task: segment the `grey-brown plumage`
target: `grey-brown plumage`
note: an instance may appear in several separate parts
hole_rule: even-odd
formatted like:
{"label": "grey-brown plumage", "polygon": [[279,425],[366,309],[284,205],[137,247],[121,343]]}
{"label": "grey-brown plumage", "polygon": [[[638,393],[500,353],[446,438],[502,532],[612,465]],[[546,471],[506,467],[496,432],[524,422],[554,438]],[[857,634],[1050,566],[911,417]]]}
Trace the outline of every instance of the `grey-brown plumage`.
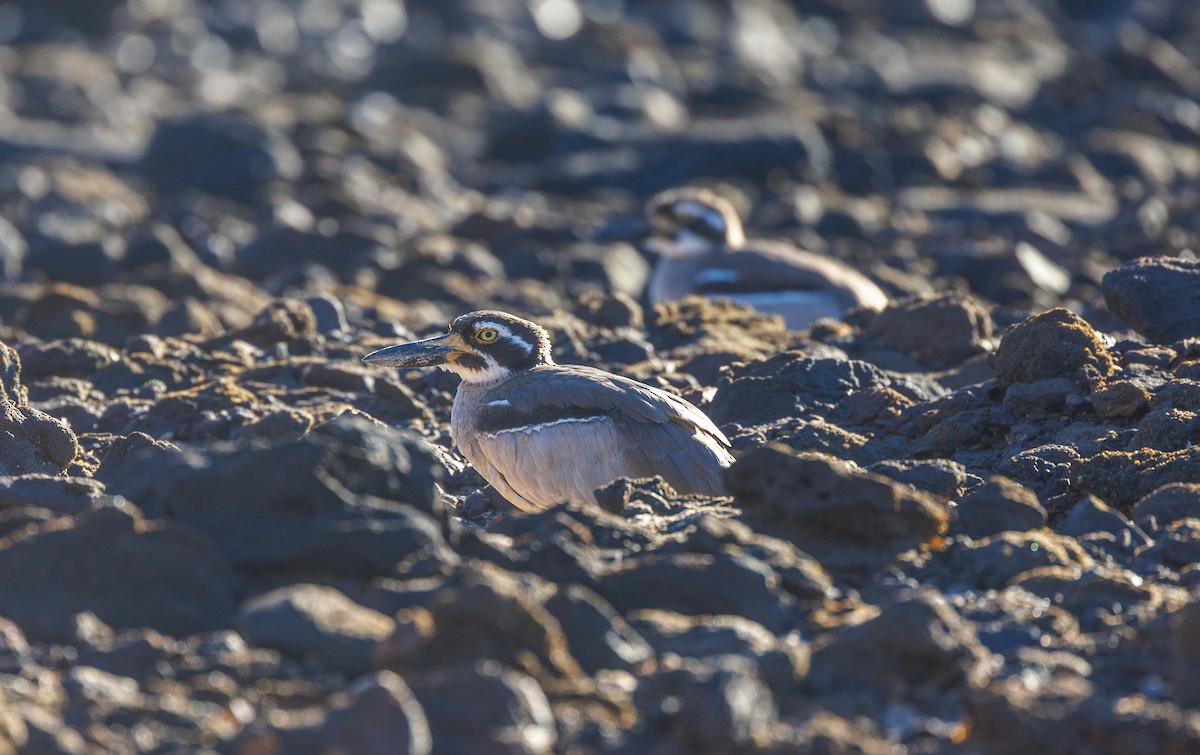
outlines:
{"label": "grey-brown plumage", "polygon": [[678,299],[690,294],[732,299],[765,312],[782,315],[791,329],[805,328],[823,317],[841,318],[849,309],[860,307],[880,309],[887,305],[887,296],[870,279],[840,261],[823,257],[782,241],[746,240],[740,218],[729,202],[710,191],[699,189],[678,189],[658,194],[646,207],[655,230],[646,245],[660,255],[648,287],[648,297],[652,303]]}
{"label": "grey-brown plumage", "polygon": [[621,477],[661,476],[680,492],[725,495],[721,471],[732,462],[727,439],[701,411],[683,399],[642,383],[589,367],[554,364],[547,332],[533,323],[498,311],[479,311],[455,319],[446,335],[384,349],[364,357],[364,361],[400,367],[441,365],[463,377],[452,408],[451,431],[452,440],[481,475],[518,508],[534,512],[568,500],[593,502],[595,489]]}

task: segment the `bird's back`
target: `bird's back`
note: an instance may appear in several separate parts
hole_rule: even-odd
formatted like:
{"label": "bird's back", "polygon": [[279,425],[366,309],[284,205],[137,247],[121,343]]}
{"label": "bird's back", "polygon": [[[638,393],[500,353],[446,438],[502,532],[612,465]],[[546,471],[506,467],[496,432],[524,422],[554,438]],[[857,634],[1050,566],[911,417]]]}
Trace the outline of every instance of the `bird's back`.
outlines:
{"label": "bird's back", "polygon": [[[754,239],[741,248],[730,252],[726,257],[727,267],[737,271],[739,279],[734,285],[740,285],[743,292],[776,293],[793,291],[804,292],[830,292],[846,309],[861,306],[881,310],[887,303],[887,297],[879,287],[866,276],[845,262],[804,250],[790,243],[766,240]],[[705,290],[718,291],[722,284],[717,280]]]}

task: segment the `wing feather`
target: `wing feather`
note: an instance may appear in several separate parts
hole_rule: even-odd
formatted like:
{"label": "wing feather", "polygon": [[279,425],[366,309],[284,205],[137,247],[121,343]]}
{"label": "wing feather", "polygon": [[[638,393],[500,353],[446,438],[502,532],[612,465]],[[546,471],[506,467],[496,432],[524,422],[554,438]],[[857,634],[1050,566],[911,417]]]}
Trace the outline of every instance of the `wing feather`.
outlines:
{"label": "wing feather", "polygon": [[489,463],[475,465],[498,489],[502,488],[488,475],[504,470],[504,485],[524,500],[512,502],[521,507],[546,508],[566,498],[594,501],[593,491],[619,477],[662,476],[682,493],[723,494],[722,470],[732,462],[726,437],[701,411],[681,398],[632,380],[585,366],[551,366],[536,368],[503,383],[503,397],[508,406],[481,406],[476,423],[478,430],[472,441],[478,454]]}

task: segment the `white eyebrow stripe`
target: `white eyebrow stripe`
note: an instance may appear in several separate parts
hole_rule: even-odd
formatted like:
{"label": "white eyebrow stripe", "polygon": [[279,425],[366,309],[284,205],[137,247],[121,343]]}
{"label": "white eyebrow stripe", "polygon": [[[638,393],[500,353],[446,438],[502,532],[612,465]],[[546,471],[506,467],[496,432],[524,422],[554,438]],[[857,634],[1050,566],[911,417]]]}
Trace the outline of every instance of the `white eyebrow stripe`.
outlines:
{"label": "white eyebrow stripe", "polygon": [[495,406],[500,407],[507,406],[511,406],[510,401],[503,399],[499,399],[501,400],[496,400],[486,403],[485,406]]}
{"label": "white eyebrow stripe", "polygon": [[580,418],[576,417],[564,418],[544,423],[507,428],[490,433],[484,433],[482,437],[489,438],[493,438],[505,434],[519,432],[527,434],[532,434],[553,426],[568,423],[588,423],[607,420],[610,418],[606,415],[599,415],[597,416]]}
{"label": "white eyebrow stripe", "polygon": [[489,321],[479,321],[475,327],[475,332],[485,328],[491,328],[497,330],[502,337],[508,338],[514,343],[518,345],[528,354],[532,352],[534,347],[522,338],[516,335],[506,326],[500,323]]}

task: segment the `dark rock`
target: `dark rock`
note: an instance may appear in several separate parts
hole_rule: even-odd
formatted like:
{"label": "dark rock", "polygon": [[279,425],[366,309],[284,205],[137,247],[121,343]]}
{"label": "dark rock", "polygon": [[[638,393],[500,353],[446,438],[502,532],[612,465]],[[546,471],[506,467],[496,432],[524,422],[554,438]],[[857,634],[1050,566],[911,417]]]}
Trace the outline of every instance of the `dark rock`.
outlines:
{"label": "dark rock", "polygon": [[78,515],[101,505],[106,500],[104,485],[97,480],[84,477],[65,477],[48,475],[27,474],[17,477],[0,477],[0,512],[7,509],[36,507],[61,515]]}
{"label": "dark rock", "polygon": [[1163,486],[1173,482],[1192,482],[1200,478],[1200,446],[1192,446],[1169,452],[1152,449],[1138,449],[1130,452],[1104,451],[1081,462],[1076,472],[1077,489],[1093,494],[1124,511],[1146,495]]}
{"label": "dark rock", "polygon": [[327,335],[347,331],[348,325],[344,307],[339,300],[330,296],[315,296],[304,299],[314,314],[316,331]]}
{"label": "dark rock", "polygon": [[120,261],[122,268],[129,270],[138,270],[155,266],[162,266],[182,271],[194,270],[201,264],[196,254],[178,232],[172,226],[162,223],[155,223],[150,226],[134,234],[130,239],[124,255]]}
{"label": "dark rock", "polygon": [[[716,352],[739,356],[743,359],[759,358],[765,353],[779,351],[791,338],[781,318],[760,313],[749,307],[724,299],[711,299],[699,296],[690,296],[678,301],[660,303],[646,313],[648,337],[659,352],[676,351],[680,356]],[[759,374],[771,374],[767,368],[761,368]],[[803,356],[792,352],[791,359]]]}
{"label": "dark rock", "polygon": [[247,118],[231,113],[193,115],[160,123],[140,163],[141,172],[163,193],[195,190],[247,203],[259,200],[270,183],[295,179],[303,167],[302,160],[293,146],[281,135]]}
{"label": "dark rock", "polygon": [[1098,533],[1107,533],[1112,535],[1127,548],[1137,548],[1147,545],[1150,539],[1141,529],[1121,514],[1094,497],[1088,496],[1069,510],[1065,518],[1054,528],[1061,534],[1079,538]]}
{"label": "dark rock", "polygon": [[952,455],[964,450],[988,445],[993,442],[1001,429],[993,411],[989,408],[982,408],[940,413],[939,420],[909,446],[909,451],[915,455]]}
{"label": "dark rock", "polygon": [[1172,681],[1176,686],[1179,704],[1190,707],[1200,706],[1200,681],[1190,672],[1200,661],[1200,604],[1192,602],[1175,613],[1170,619],[1171,661]]}
{"label": "dark rock", "polygon": [[[170,663],[175,656],[173,641],[151,629],[135,629],[116,634],[92,614],[84,613],[75,616],[76,634],[81,638],[75,642],[79,652],[79,663],[116,675],[140,680],[153,677],[159,663]],[[90,623],[99,625],[109,634],[87,636],[80,628],[85,619]]]}
{"label": "dark rock", "polygon": [[[452,665],[459,659],[472,656],[490,658],[533,673],[572,678],[583,674],[578,662],[573,656],[561,624],[546,608],[555,591],[552,585],[529,575],[517,576],[486,563],[477,563],[463,570],[416,607],[399,611],[396,631],[378,650],[378,665],[406,673]],[[588,642],[596,637],[585,630],[576,635],[577,641]]]}
{"label": "dark rock", "polygon": [[635,479],[621,478],[595,490],[597,504],[607,511],[629,517],[634,517],[643,514],[684,518],[694,517],[705,513],[717,515],[734,511],[723,506],[715,499],[704,499],[699,496],[682,496],[668,483],[659,476],[650,478]]}
{"label": "dark rock", "polygon": [[921,363],[932,366],[956,365],[975,355],[986,352],[990,348],[993,326],[991,318],[986,309],[975,299],[952,295],[920,295],[893,301],[871,321],[868,331],[871,338],[880,345],[914,357]]}
{"label": "dark rock", "polygon": [[781,576],[768,565],[754,558],[722,554],[674,553],[629,559],[597,580],[596,590],[620,612],[658,608],[690,616],[733,614],[748,618],[774,631],[782,630],[795,599],[785,591]]}
{"label": "dark rock", "polygon": [[0,402],[0,438],[4,439],[0,447],[0,475],[17,475],[33,473],[56,474],[63,473],[82,452],[75,434],[64,422],[30,406],[18,406],[10,401]]}
{"label": "dark rock", "polygon": [[890,386],[892,382],[884,371],[864,362],[827,359],[813,359],[799,352],[785,352],[765,360],[735,367],[719,382],[717,392],[706,412],[719,424],[730,422],[752,424],[775,421],[783,417],[810,418],[828,412],[851,395],[873,388]]}
{"label": "dark rock", "polygon": [[733,655],[751,658],[755,661],[764,679],[775,693],[789,696],[795,693],[797,684],[808,672],[810,657],[809,648],[795,633],[783,638],[778,637],[759,624],[739,616],[690,617],[666,611],[646,610],[631,615],[631,622],[638,627],[660,657],[667,653],[687,658],[710,659]]}
{"label": "dark rock", "polygon": [[570,585],[559,589],[545,601],[545,609],[558,620],[571,652],[586,673],[593,675],[604,669],[631,669],[651,659],[655,654],[648,642],[621,617],[606,601],[589,589],[579,585]]}
{"label": "dark rock", "polygon": [[181,635],[222,627],[230,620],[232,609],[231,571],[209,540],[184,527],[143,520],[138,512],[107,507],[79,516],[73,526],[58,521],[0,542],[0,614],[13,618],[30,637],[50,641],[66,641],[73,633],[70,620],[81,611],[90,611],[113,628],[150,627],[169,634]]}
{"label": "dark rock", "polygon": [[966,471],[962,465],[948,459],[931,459],[929,460],[885,460],[869,467],[868,471],[897,481],[947,499],[957,498],[966,480]]}
{"label": "dark rock", "polygon": [[1113,381],[1092,392],[1090,396],[1090,401],[1093,408],[1101,418],[1109,420],[1129,418],[1137,414],[1149,403],[1150,396],[1145,389],[1135,383],[1128,381]]}
{"label": "dark rock", "polygon": [[761,531],[787,539],[817,558],[826,568],[865,568],[885,562],[902,552],[928,543],[945,531],[950,511],[946,503],[930,495],[877,475],[859,471],[846,462],[818,454],[796,455],[778,445],[755,448],[741,457],[727,473],[727,483],[743,509],[746,520]]}
{"label": "dark rock", "polygon": [[152,459],[167,458],[173,453],[181,453],[177,447],[167,442],[158,440],[140,432],[133,432],[128,435],[117,438],[107,449],[101,458],[101,463],[93,475],[96,479],[106,483],[121,481],[138,474],[142,471],[140,465]]}
{"label": "dark rock", "polygon": [[364,755],[387,755],[398,752],[426,755],[432,752],[432,736],[423,709],[403,679],[390,671],[382,671],[356,681],[348,691],[350,701],[348,705],[329,714],[318,733],[326,751],[352,753]]}
{"label": "dark rock", "polygon": [[431,733],[432,751],[449,755],[500,755],[513,752],[534,753],[552,753],[557,739],[554,714],[543,690],[533,678],[492,661],[480,661],[441,670],[410,680],[413,691],[425,712]]}
{"label": "dark rock", "polygon": [[223,345],[238,340],[263,347],[270,347],[280,343],[307,342],[316,335],[316,317],[310,305],[303,301],[292,299],[281,299],[273,302],[257,314],[248,326],[222,335],[209,342],[208,346]]}
{"label": "dark rock", "polygon": [[880,695],[894,694],[895,684],[905,690],[921,686],[957,686],[976,685],[987,678],[990,654],[979,642],[972,624],[966,621],[938,594],[922,590],[883,607],[878,615],[856,626],[843,629],[823,644],[814,647],[806,686],[819,693],[853,692],[859,695],[872,691]]}
{"label": "dark rock", "polygon": [[142,506],[148,516],[174,518],[208,533],[237,568],[253,570],[292,568],[292,575],[388,575],[399,561],[418,552],[440,553],[444,546],[439,527],[425,512],[433,509],[434,481],[441,476],[441,466],[424,443],[360,417],[345,416],[294,441],[257,441],[197,445],[181,449],[140,441],[126,453],[125,461],[101,468],[111,490]]}
{"label": "dark rock", "polygon": [[627,327],[641,329],[644,323],[643,310],[634,298],[624,293],[599,294],[594,292],[582,295],[575,308],[575,315],[585,321],[604,328],[614,328]]}
{"label": "dark rock", "polygon": [[9,402],[17,406],[24,406],[28,398],[27,389],[21,384],[21,360],[17,351],[0,341],[0,403]]}
{"label": "dark rock", "polygon": [[1149,412],[1138,425],[1135,441],[1137,448],[1173,451],[1191,447],[1194,441],[1200,442],[1200,416],[1195,412],[1164,406]]}
{"label": "dark rock", "polygon": [[374,649],[377,643],[389,636],[395,627],[395,621],[381,613],[355,603],[334,588],[300,584],[281,588],[249,600],[239,609],[238,624],[241,632],[250,643],[301,658],[310,657],[349,676],[357,676],[371,669]]}
{"label": "dark rock", "polygon": [[1081,461],[1081,456],[1077,450],[1072,447],[1059,444],[1049,444],[1031,448],[1016,454],[998,465],[997,472],[1033,490],[1046,507],[1051,505],[1051,499],[1065,495],[1072,489],[1075,465]]}
{"label": "dark rock", "polygon": [[628,244],[581,244],[569,249],[573,260],[569,276],[574,280],[596,283],[605,293],[618,293],[637,297],[644,289],[650,273],[650,268],[644,257]]}
{"label": "dark rock", "polygon": [[1069,380],[1062,378],[1050,378],[1031,382],[1021,382],[1010,385],[1005,393],[1002,403],[1003,407],[1014,415],[1023,419],[1038,415],[1054,414],[1062,411],[1066,406],[1069,396],[1077,394],[1074,384]]}
{"label": "dark rock", "polygon": [[87,227],[87,221],[83,221],[54,234],[34,233],[29,236],[29,249],[26,260],[26,269],[56,281],[85,285],[113,280],[126,251],[124,239],[101,230]]}
{"label": "dark rock", "polygon": [[760,678],[756,664],[747,658],[728,655],[714,658],[705,663],[670,656],[662,662],[657,672],[639,679],[634,695],[635,704],[644,717],[639,734],[646,744],[640,749],[666,753],[736,752],[751,748],[754,743],[766,741],[777,718],[775,704],[770,691]]}
{"label": "dark rock", "polygon": [[982,589],[1001,589],[1017,580],[1024,574],[1043,567],[1069,567],[1075,570],[1090,568],[1095,562],[1074,540],[1046,531],[1028,532],[1002,532],[992,537],[957,551],[952,549],[940,555],[951,563],[955,580]]}
{"label": "dark rock", "polygon": [[952,534],[960,533],[976,539],[987,537],[1005,531],[1024,531],[1037,529],[1046,526],[1047,514],[1032,491],[1002,476],[995,476],[986,483],[976,488],[960,500],[956,508],[956,518],[951,528]]}
{"label": "dark rock", "polygon": [[994,365],[998,382],[1006,387],[1019,382],[1032,382],[1052,378],[1066,378],[1082,385],[1091,385],[1113,373],[1115,366],[1112,358],[1096,331],[1083,319],[1064,309],[1058,308],[1026,319],[1005,333],[995,354]]}
{"label": "dark rock", "polygon": [[238,251],[232,271],[253,280],[268,281],[295,273],[306,265],[317,265],[340,274],[353,269],[382,248],[379,241],[366,235],[348,232],[340,232],[330,235],[287,227],[277,227],[264,230],[250,243]]}
{"label": "dark rock", "polygon": [[51,376],[64,377],[85,377],[93,375],[103,368],[120,361],[121,356],[118,350],[104,344],[77,338],[69,338],[23,348],[22,358],[24,379],[32,381]]}
{"label": "dark rock", "polygon": [[1153,521],[1159,527],[1164,527],[1179,520],[1187,518],[1200,518],[1200,484],[1192,483],[1172,483],[1157,489],[1134,504],[1131,513],[1132,519],[1143,527],[1150,526]]}
{"label": "dark rock", "polygon": [[1145,554],[1150,558],[1158,560],[1173,568],[1181,569],[1200,562],[1200,518],[1187,517],[1172,522],[1156,532],[1156,544]]}
{"label": "dark rock", "polygon": [[1175,379],[1169,381],[1155,392],[1151,402],[1154,408],[1169,407],[1192,412],[1200,412],[1200,381],[1188,379]]}
{"label": "dark rock", "polygon": [[1168,343],[1186,338],[1200,336],[1200,260],[1165,257],[1144,257],[1130,261],[1107,273],[1102,282],[1105,300],[1110,309],[1135,330],[1155,342]]}

